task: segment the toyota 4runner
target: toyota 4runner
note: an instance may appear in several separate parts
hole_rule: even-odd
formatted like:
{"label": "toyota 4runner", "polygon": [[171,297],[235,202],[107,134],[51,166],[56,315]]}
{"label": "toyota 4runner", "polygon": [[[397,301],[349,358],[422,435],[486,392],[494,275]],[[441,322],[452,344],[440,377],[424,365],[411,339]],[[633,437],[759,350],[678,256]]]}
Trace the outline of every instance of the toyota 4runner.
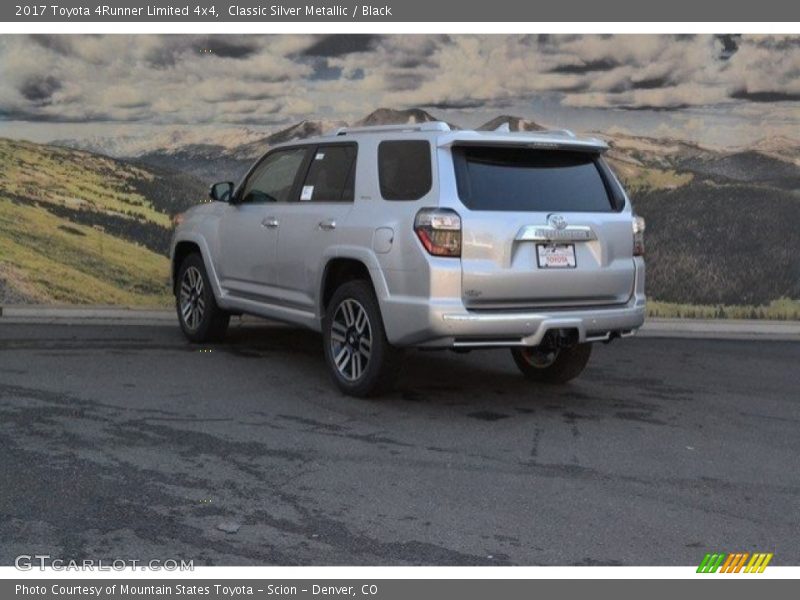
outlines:
{"label": "toyota 4runner", "polygon": [[405,347],[456,349],[508,348],[523,375],[536,382],[562,383],[579,376],[589,359],[592,343],[633,335],[645,317],[643,220],[633,215],[628,197],[603,158],[607,145],[599,140],[576,138],[570,131],[514,132],[451,131],[445,122],[341,129],[329,135],[275,146],[257,161],[238,185],[226,181],[210,187],[211,202],[191,208],[179,218],[171,249],[173,287],[181,329],[192,342],[220,341],[232,314],[250,314],[304,326],[322,333],[324,354],[334,381],[347,395],[366,396],[385,392],[395,380]]}

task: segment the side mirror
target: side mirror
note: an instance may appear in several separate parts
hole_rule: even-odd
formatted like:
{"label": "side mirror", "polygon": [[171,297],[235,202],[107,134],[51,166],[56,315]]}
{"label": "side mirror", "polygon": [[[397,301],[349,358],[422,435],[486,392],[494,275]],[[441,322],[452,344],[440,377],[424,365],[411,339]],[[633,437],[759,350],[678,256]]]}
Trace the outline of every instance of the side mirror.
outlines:
{"label": "side mirror", "polygon": [[234,186],[233,182],[220,182],[212,185],[209,190],[209,196],[213,201],[230,202],[233,196]]}

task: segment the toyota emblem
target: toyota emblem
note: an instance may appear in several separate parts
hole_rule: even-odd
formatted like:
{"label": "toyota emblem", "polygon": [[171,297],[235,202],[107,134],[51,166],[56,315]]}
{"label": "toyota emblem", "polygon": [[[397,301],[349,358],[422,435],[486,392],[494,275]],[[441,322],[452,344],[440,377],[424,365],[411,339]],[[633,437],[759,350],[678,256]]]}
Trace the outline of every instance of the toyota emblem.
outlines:
{"label": "toyota emblem", "polygon": [[548,221],[549,225],[558,230],[562,230],[566,228],[567,224],[566,219],[562,215],[556,214],[552,214],[548,216]]}

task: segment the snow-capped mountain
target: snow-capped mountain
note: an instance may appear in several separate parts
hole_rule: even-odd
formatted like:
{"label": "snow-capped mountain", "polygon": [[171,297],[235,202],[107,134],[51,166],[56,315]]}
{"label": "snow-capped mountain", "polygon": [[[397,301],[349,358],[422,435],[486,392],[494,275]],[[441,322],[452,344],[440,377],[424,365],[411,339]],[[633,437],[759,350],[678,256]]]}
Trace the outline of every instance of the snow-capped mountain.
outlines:
{"label": "snow-capped mountain", "polygon": [[291,126],[258,138],[240,146],[233,151],[234,156],[244,159],[254,159],[260,157],[270,146],[282,143],[321,135],[332,131],[347,124],[343,121],[321,120],[304,120]]}
{"label": "snow-capped mountain", "polygon": [[481,125],[478,129],[486,131],[494,131],[507,124],[509,130],[515,132],[541,131],[547,128],[534,121],[517,116],[505,115],[501,115]]}
{"label": "snow-capped mountain", "polygon": [[[56,144],[140,162],[145,164],[189,173],[208,183],[223,180],[237,181],[254,161],[275,144],[317,136],[348,124],[342,121],[322,120],[305,120],[277,130],[250,128],[186,128],[166,130],[153,135],[106,137],[93,137],[76,140],[59,140]],[[796,169],[800,164],[800,142],[786,137],[772,137],[743,148],[714,148],[679,139],[647,137],[618,132],[590,132],[610,144],[608,156],[624,177],[635,179],[644,173],[651,182],[652,170],[683,172],[712,178],[720,176],[739,181],[762,181],[768,179],[782,179],[784,186],[794,185],[797,177]],[[436,116],[420,108],[401,109],[379,108],[351,124],[359,126],[424,123],[439,120]],[[500,115],[488,121],[477,129],[495,130],[506,125],[510,131],[539,131],[546,128],[538,121],[514,115]],[[674,177],[669,176],[670,185],[674,185]],[[456,130],[459,125],[449,124]]]}
{"label": "snow-capped mountain", "polygon": [[783,136],[773,136],[775,137],[764,138],[749,147],[749,149],[760,152],[768,156],[800,166],[800,140],[793,139]]}
{"label": "snow-capped mountain", "polygon": [[423,123],[440,120],[424,110],[419,108],[413,108],[404,110],[400,110],[388,108],[378,108],[370,114],[354,123],[355,126],[366,126]]}

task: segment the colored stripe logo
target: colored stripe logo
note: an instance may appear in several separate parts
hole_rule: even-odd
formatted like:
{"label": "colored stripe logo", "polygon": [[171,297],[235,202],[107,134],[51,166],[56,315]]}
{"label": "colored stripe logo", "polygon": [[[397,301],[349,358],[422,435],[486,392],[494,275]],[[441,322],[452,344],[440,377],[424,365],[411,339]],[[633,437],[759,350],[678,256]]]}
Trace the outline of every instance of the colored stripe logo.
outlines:
{"label": "colored stripe logo", "polygon": [[763,573],[773,556],[773,553],[751,553],[707,553],[704,557],[697,569],[696,573]]}

